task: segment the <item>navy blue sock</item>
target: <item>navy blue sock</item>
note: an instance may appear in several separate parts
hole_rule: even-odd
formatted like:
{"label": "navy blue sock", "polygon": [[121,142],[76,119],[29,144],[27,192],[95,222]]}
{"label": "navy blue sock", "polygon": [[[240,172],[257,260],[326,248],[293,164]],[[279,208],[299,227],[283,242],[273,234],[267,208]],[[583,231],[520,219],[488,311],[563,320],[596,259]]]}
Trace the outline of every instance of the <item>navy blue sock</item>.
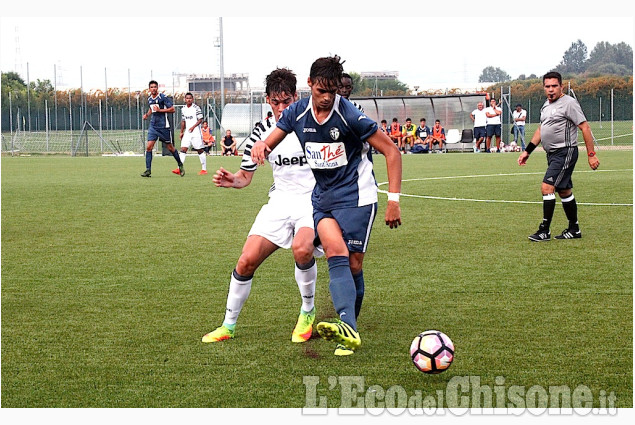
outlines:
{"label": "navy blue sock", "polygon": [[146,151],[145,155],[146,165],[146,169],[150,170],[151,169],[152,159],[152,151]]}
{"label": "navy blue sock", "polygon": [[172,153],[172,154],[176,160],[178,165],[181,166],[183,165],[180,158],[178,150],[175,149]]}
{"label": "navy blue sock", "polygon": [[356,320],[358,318],[361,308],[364,296],[365,286],[364,278],[363,273],[363,269],[358,275],[352,275],[355,284],[356,290],[355,313]]}
{"label": "navy blue sock", "polygon": [[333,305],[341,320],[349,325],[355,330],[357,330],[356,326],[355,309],[356,292],[355,285],[350,269],[349,257],[343,256],[335,256],[328,259],[330,282],[329,287]]}

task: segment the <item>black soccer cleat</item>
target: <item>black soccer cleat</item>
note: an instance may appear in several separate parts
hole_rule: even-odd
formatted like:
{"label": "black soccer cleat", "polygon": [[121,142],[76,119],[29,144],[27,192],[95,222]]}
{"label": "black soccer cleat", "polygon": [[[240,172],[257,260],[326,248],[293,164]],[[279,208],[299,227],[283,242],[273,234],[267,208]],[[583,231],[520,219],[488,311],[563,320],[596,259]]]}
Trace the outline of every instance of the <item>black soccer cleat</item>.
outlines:
{"label": "black soccer cleat", "polygon": [[560,235],[555,236],[555,239],[575,239],[580,238],[582,237],[581,232],[580,230],[565,229]]}
{"label": "black soccer cleat", "polygon": [[146,169],[144,173],[141,174],[141,177],[151,177],[151,173],[150,169]]}
{"label": "black soccer cleat", "polygon": [[179,172],[181,177],[183,177],[185,174],[184,165],[182,164],[177,168],[179,168]]}
{"label": "black soccer cleat", "polygon": [[528,237],[530,241],[538,242],[545,241],[549,241],[551,238],[550,231],[548,230],[539,229],[536,233],[533,234]]}

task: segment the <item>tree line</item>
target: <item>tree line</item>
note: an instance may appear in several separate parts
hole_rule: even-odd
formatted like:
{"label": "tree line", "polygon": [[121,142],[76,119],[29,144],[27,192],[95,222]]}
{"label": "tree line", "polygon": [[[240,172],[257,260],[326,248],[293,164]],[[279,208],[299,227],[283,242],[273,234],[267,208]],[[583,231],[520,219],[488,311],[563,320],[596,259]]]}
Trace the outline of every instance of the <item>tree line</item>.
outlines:
{"label": "tree line", "polygon": [[[559,72],[566,78],[586,78],[610,75],[615,76],[628,76],[633,74],[633,51],[631,46],[624,42],[613,44],[606,42],[598,42],[589,55],[585,44],[578,38],[564,53],[561,62],[550,70]],[[511,81],[511,76],[499,67],[488,66],[484,68],[478,82],[493,82],[497,83]],[[515,80],[532,80],[539,77],[534,74],[527,76],[522,74]]]}

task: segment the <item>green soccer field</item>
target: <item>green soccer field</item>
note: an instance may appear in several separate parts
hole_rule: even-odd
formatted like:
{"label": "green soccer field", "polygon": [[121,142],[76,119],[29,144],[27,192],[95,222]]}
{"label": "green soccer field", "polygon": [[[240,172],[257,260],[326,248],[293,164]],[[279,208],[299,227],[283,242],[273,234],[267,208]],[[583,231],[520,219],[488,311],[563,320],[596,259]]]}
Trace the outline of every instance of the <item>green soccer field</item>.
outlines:
{"label": "green soccer field", "polygon": [[[633,159],[631,150],[599,152],[600,170],[591,173],[582,152],[574,179],[583,239],[532,244],[526,237],[535,231],[542,215],[540,184],[546,166],[544,153],[536,152],[526,167],[517,167],[517,154],[484,154],[404,155],[403,194],[401,201],[403,226],[393,231],[382,223],[387,197],[380,193],[379,209],[365,261],[366,297],[358,323],[363,347],[351,357],[335,358],[332,344],[315,337],[301,346],[289,341],[300,305],[291,252],[279,250],[257,270],[250,297],[240,315],[235,339],[217,344],[202,344],[199,339],[222,322],[230,275],[254,218],[265,201],[272,180],[269,166],[258,171],[251,186],[240,191],[215,188],[209,176],[198,176],[199,159],[191,155],[185,163],[187,174],[182,178],[172,174],[173,158],[155,158],[152,179],[138,176],[145,169],[143,157],[2,157],[2,407],[310,407],[307,380],[320,379],[314,394],[325,399],[330,407],[341,407],[344,391],[341,377],[363,377],[365,389],[400,387],[409,396],[418,392],[435,396],[457,377],[480,377],[480,385],[513,387],[587,386],[592,392],[593,406],[600,406],[602,394],[614,393],[617,407],[633,406],[633,207],[633,190]],[[453,366],[441,375],[425,375],[414,368],[407,352],[414,336],[427,329],[439,329],[451,337],[457,349]],[[320,258],[316,304],[319,320],[335,317],[329,294],[326,261]],[[240,158],[208,157],[208,169],[238,169]],[[551,236],[567,226],[561,205],[557,206]],[[386,182],[384,157],[376,156],[375,163],[377,182]]]}

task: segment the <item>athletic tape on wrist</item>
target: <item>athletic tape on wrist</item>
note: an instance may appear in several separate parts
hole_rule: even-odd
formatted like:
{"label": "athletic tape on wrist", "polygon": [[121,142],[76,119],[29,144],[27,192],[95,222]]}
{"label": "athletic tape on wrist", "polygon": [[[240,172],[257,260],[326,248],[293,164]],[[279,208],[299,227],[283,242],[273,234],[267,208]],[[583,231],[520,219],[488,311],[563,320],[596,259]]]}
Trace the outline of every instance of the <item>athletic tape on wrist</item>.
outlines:
{"label": "athletic tape on wrist", "polygon": [[399,202],[400,194],[401,193],[394,193],[388,192],[388,201],[390,201]]}

